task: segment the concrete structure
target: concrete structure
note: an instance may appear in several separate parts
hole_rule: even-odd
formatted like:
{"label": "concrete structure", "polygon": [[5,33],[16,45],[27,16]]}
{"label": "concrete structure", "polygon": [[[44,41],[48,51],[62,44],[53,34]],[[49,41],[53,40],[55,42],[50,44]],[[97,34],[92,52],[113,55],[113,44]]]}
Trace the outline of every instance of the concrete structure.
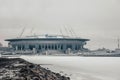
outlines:
{"label": "concrete structure", "polygon": [[7,39],[4,41],[9,41],[8,45],[10,46],[8,47],[12,47],[15,51],[33,51],[33,53],[40,53],[48,51],[56,51],[60,52],[65,53],[72,51],[73,52],[77,52],[81,50],[84,50],[85,49],[84,46],[86,43],[86,41],[89,41],[89,39],[76,38],[72,38],[67,36],[55,35],[47,35],[43,36],[39,35],[41,36],[37,35],[33,35],[35,36],[28,36],[24,38]]}

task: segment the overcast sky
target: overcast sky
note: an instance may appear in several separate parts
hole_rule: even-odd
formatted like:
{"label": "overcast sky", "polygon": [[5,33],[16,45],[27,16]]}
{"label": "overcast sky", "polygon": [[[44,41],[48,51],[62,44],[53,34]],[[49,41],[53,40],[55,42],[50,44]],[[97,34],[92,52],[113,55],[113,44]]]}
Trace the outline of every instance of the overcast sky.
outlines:
{"label": "overcast sky", "polygon": [[120,37],[120,0],[0,0],[0,42],[2,42],[6,47],[7,43],[3,41],[5,40],[3,39],[9,38],[18,37],[22,31],[23,28],[26,27],[25,31],[23,35],[23,36],[32,34],[31,33],[32,28],[33,29],[32,33],[39,34],[61,34],[60,32],[60,28],[64,35],[70,35],[70,33],[67,33],[65,30],[64,25],[69,31],[70,27],[75,31],[76,35],[81,37],[91,39],[86,46],[87,47],[90,49],[95,49],[104,47],[106,48],[113,49],[117,47],[117,38]]}

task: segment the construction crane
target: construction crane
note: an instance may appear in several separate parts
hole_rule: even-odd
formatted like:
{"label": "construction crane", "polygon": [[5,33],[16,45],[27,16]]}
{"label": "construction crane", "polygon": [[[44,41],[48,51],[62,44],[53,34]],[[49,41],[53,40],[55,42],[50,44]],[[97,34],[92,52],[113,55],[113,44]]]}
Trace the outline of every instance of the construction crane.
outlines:
{"label": "construction crane", "polygon": [[69,31],[72,37],[74,37],[72,30],[69,28]]}
{"label": "construction crane", "polygon": [[21,38],[25,30],[25,26],[22,30],[21,34],[20,34],[19,38]]}
{"label": "construction crane", "polygon": [[70,27],[71,31],[74,35],[76,38],[77,36],[72,27]]}
{"label": "construction crane", "polygon": [[118,50],[119,48],[120,44],[119,46],[119,41],[120,41],[118,37]]}
{"label": "construction crane", "polygon": [[64,25],[64,28],[67,34],[68,37],[69,35],[69,33],[66,27]]}
{"label": "construction crane", "polygon": [[[71,35],[73,38],[74,36],[77,37],[75,33],[71,27],[70,26],[66,28],[65,26],[64,26],[66,33]],[[68,28],[68,29],[67,30],[67,28]]]}
{"label": "construction crane", "polygon": [[62,36],[64,36],[61,28],[60,31],[60,32]]}
{"label": "construction crane", "polygon": [[34,28],[32,28],[30,32],[31,35],[33,35]]}

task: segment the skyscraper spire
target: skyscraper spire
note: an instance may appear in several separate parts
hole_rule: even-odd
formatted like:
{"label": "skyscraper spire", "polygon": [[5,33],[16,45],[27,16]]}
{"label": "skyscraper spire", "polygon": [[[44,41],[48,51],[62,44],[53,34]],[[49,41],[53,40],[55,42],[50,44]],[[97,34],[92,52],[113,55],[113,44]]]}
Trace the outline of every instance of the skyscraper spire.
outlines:
{"label": "skyscraper spire", "polygon": [[118,37],[118,50],[119,48],[120,44],[119,46],[119,41],[120,41]]}

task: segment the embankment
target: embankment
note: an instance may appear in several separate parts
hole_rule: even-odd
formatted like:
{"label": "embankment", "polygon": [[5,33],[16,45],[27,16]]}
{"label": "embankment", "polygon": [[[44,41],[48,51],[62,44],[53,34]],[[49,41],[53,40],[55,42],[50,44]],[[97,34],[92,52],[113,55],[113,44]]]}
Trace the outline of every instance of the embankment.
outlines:
{"label": "embankment", "polygon": [[24,60],[20,58],[0,58],[0,80],[70,80],[70,78],[68,77],[62,76],[58,73],[55,73],[40,66],[41,65],[31,63]]}

